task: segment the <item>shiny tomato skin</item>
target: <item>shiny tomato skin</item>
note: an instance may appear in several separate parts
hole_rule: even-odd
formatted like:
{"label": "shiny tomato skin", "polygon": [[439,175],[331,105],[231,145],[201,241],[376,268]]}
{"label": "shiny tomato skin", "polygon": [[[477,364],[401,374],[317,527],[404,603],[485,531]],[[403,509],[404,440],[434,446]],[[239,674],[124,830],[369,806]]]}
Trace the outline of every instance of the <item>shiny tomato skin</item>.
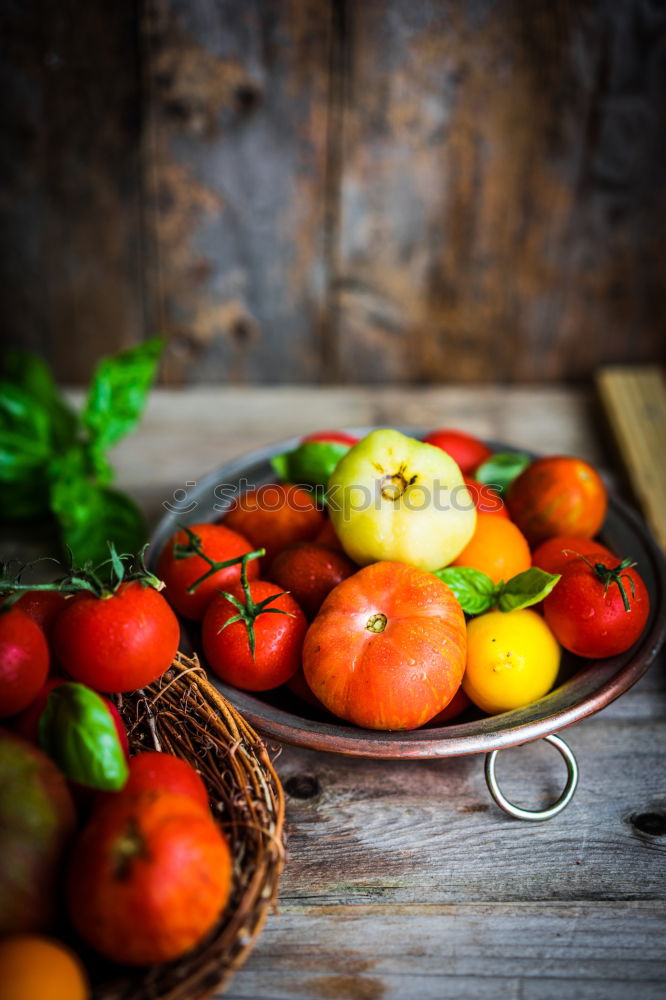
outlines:
{"label": "shiny tomato skin", "polygon": [[56,621],[53,636],[54,649],[61,663],[71,677],[99,691],[119,693],[137,689],[153,682],[171,665],[178,647],[180,632],[178,620],[164,597],[155,589],[137,582],[122,583],[114,594],[100,598],[86,592],[68,602]]}
{"label": "shiny tomato skin", "polygon": [[12,607],[8,610],[0,612],[0,718],[8,718],[26,709],[39,692],[47,678],[50,658],[48,643],[43,631],[36,622],[21,610]]}
{"label": "shiny tomato skin", "polygon": [[[34,700],[12,723],[12,729],[17,732],[34,745],[39,746],[39,721],[51,691],[55,688],[67,682],[66,678],[49,678],[46,682]],[[112,717],[121,746],[125,755],[129,757],[129,744],[126,729],[116,706],[107,698],[102,696],[108,710]]]}
{"label": "shiny tomato skin", "polygon": [[343,431],[327,430],[312,433],[307,435],[302,438],[302,443],[315,441],[328,442],[335,442],[345,444],[352,446],[358,442],[358,437]]}
{"label": "shiny tomato skin", "polygon": [[431,432],[424,438],[424,442],[440,448],[449,454],[457,464],[464,475],[471,476],[481,463],[492,455],[492,451],[481,441],[477,438],[464,432],[453,429],[439,429]]}
{"label": "shiny tomato skin", "polygon": [[[168,541],[159,558],[157,575],[166,585],[165,595],[174,608],[185,617],[195,620],[201,620],[210,601],[219,589],[225,589],[240,580],[240,564],[220,569],[199,585],[191,595],[186,590],[211,568],[204,559],[195,555],[176,560],[173,555],[174,543],[186,544],[187,538],[185,531],[180,531]],[[215,562],[222,562],[245,554],[253,550],[249,541],[239,533],[221,524],[201,523],[189,527],[200,538],[204,552]],[[247,562],[247,575],[249,579],[258,578],[260,571],[259,559],[254,559]]]}
{"label": "shiny tomato skin", "polygon": [[[618,584],[611,582],[604,595],[605,584],[597,575],[594,569],[581,559],[570,563],[563,568],[561,579],[543,602],[544,615],[549,626],[561,645],[572,653],[588,658],[602,658],[617,655],[630,648],[640,636],[649,617],[650,601],[647,589],[636,569],[631,568],[621,571],[621,577],[631,609],[626,612]],[[612,568],[618,565],[618,557],[600,554],[589,560]]]}
{"label": "shiny tomato skin", "polygon": [[601,555],[612,557],[612,553],[606,547],[592,539],[567,535],[559,535],[545,541],[532,552],[532,565],[552,574],[560,574],[567,565],[583,556],[594,562],[594,557]]}
{"label": "shiny tomato skin", "polygon": [[66,596],[57,591],[27,591],[15,602],[13,606],[20,609],[41,627],[48,639],[56,618],[65,605],[66,601]]}
{"label": "shiny tomato skin", "polygon": [[[241,620],[225,627],[225,623],[239,612],[222,594],[212,599],[202,623],[202,636],[204,651],[209,664],[216,674],[226,682],[243,690],[254,691],[270,690],[287,682],[299,668],[301,661],[301,650],[307,622],[302,610],[289,594],[283,594],[267,606],[288,614],[260,613],[254,622],[255,640],[255,654],[253,659],[250,651],[247,628]],[[281,588],[267,581],[260,580],[250,582],[250,593],[255,603],[282,592]],[[228,589],[230,593],[242,602],[244,597],[242,588],[238,585]]]}
{"label": "shiny tomato skin", "polygon": [[280,588],[290,592],[309,620],[314,618],[324,600],[335,586],[357,571],[358,567],[343,553],[319,544],[305,542],[283,549],[275,558],[271,567],[271,578]]}
{"label": "shiny tomato skin", "polygon": [[500,495],[487,484],[485,484],[464,474],[463,478],[466,485],[478,512],[494,514],[509,519],[509,513]]}
{"label": "shiny tomato skin", "polygon": [[199,805],[208,813],[210,809],[208,793],[205,784],[196,770],[185,760],[167,752],[143,751],[129,758],[129,776],[127,782],[119,792],[100,792],[99,801],[118,800],[118,796],[137,795],[152,791],[165,792],[186,796]]}
{"label": "shiny tomato skin", "polygon": [[274,555],[288,545],[312,540],[324,525],[324,515],[312,493],[303,487],[287,483],[264,485],[246,492],[236,499],[224,516],[223,522],[227,527],[239,532],[248,539],[254,548],[264,547],[266,551],[265,567],[269,567]]}
{"label": "shiny tomato skin", "polygon": [[370,564],[337,586],[329,595],[308,631],[303,648],[303,665],[306,680],[316,697],[335,715],[364,728],[390,730],[413,729],[425,724],[448,704],[460,686],[466,659],[466,632],[463,612],[448,587],[432,574],[403,563],[387,561]]}
{"label": "shiny tomato skin", "polygon": [[608,501],[606,488],[597,471],[588,463],[576,457],[555,455],[542,457],[530,463],[510,485],[506,498],[510,514],[533,548],[549,538],[559,535],[569,535],[592,538],[599,532],[605,517]]}

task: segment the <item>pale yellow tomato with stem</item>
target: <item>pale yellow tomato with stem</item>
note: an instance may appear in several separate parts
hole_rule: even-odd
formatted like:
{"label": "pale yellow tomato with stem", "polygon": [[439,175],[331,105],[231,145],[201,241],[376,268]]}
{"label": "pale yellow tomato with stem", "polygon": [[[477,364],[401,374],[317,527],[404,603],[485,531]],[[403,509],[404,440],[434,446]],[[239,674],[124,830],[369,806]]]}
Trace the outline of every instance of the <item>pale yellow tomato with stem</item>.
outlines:
{"label": "pale yellow tomato with stem", "polygon": [[462,685],[465,693],[475,705],[491,715],[525,706],[541,698],[553,687],[558,671],[561,652],[560,647],[549,627],[540,615],[528,608],[509,612],[491,611],[469,621],[467,627],[467,663]]}

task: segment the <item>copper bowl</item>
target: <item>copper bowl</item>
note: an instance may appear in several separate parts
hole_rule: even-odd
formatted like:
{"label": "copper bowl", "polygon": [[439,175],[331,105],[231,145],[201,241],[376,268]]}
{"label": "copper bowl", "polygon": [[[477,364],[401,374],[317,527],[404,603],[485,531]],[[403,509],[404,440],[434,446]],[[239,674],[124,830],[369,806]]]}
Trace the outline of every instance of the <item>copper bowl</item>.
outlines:
{"label": "copper bowl", "polygon": [[[620,656],[592,661],[565,654],[555,688],[543,698],[523,708],[488,717],[472,710],[445,726],[400,732],[371,731],[347,725],[280,690],[259,696],[233,689],[210,674],[211,681],[257,730],[280,741],[307,748],[353,756],[377,758],[437,758],[488,752],[548,736],[601,710],[637,682],[652,663],[666,635],[666,561],[640,516],[619,498],[611,494],[608,514],[599,538],[613,551],[634,558],[650,593],[651,611],[647,626],[637,643]],[[153,568],[164,544],[181,525],[219,519],[228,504],[233,491],[275,481],[269,460],[274,455],[296,447],[300,439],[292,438],[246,455],[211,472],[199,481],[182,502],[173,504],[151,537],[150,553]],[[189,643],[200,652],[198,628],[187,622],[183,627]],[[400,428],[413,437],[423,437],[423,431],[415,428]],[[488,442],[492,450],[512,450],[504,443]],[[351,433],[367,434],[372,428],[352,428]]]}

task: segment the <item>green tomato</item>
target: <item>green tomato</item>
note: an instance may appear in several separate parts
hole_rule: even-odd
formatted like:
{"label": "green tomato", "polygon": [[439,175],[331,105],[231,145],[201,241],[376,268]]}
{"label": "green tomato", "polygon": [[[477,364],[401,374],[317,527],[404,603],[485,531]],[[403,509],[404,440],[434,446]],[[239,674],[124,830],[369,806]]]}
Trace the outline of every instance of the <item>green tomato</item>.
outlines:
{"label": "green tomato", "polygon": [[441,449],[406,436],[396,430],[382,429],[372,432],[360,441],[339,461],[328,482],[327,499],[333,526],[347,554],[361,566],[380,560],[404,562],[429,572],[448,564],[460,554],[474,533],[476,522],[475,507],[456,462]]}

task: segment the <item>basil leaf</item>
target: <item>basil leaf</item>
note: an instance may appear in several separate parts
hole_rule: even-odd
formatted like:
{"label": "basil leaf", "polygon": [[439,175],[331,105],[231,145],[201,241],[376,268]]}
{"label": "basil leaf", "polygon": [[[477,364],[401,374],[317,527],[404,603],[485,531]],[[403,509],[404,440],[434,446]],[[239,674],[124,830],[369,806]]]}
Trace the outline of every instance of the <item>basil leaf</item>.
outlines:
{"label": "basil leaf", "polygon": [[330,476],[340,460],[350,449],[351,445],[341,442],[325,441],[309,441],[301,444],[295,450],[275,456],[271,461],[272,467],[281,481],[319,486],[326,486]]}
{"label": "basil leaf", "polygon": [[8,352],[4,360],[4,369],[13,386],[23,390],[34,402],[39,404],[48,415],[50,424],[50,435],[52,443],[57,449],[69,446],[75,438],[78,423],[76,414],[65,401],[57,388],[51,370],[43,359],[31,353],[14,348]]}
{"label": "basil leaf", "polygon": [[515,452],[500,452],[494,454],[477,468],[473,477],[480,482],[493,487],[503,495],[515,478],[530,464],[531,460],[526,454]]}
{"label": "basil leaf", "polygon": [[448,567],[437,571],[433,574],[447,584],[459,602],[464,612],[470,615],[478,615],[493,608],[497,602],[497,595],[498,589],[489,576],[482,572],[470,567]]}
{"label": "basil leaf", "polygon": [[59,522],[62,543],[71,550],[75,564],[82,565],[89,561],[97,564],[109,558],[108,542],[113,542],[117,550],[123,552],[137,552],[146,540],[147,528],[141,511],[128,496],[95,481],[87,472],[85,454],[80,450],[72,450],[51,466],[50,505]]}
{"label": "basil leaf", "polygon": [[74,682],[67,682],[52,689],[39,720],[39,741],[42,748],[55,762],[68,779],[91,788],[109,791],[119,791],[128,779],[128,766],[113,719],[102,697],[85,685]]}
{"label": "basil leaf", "polygon": [[528,607],[537,603],[545,598],[553,589],[561,577],[557,574],[550,574],[538,568],[534,567],[515,576],[501,586],[498,603],[500,611],[507,612]]}
{"label": "basil leaf", "polygon": [[163,348],[163,340],[155,338],[137,347],[101,361],[95,370],[81,418],[84,427],[89,431],[95,451],[104,451],[116,443],[136,426],[144,407],[148,392],[156,374],[158,362]]}

